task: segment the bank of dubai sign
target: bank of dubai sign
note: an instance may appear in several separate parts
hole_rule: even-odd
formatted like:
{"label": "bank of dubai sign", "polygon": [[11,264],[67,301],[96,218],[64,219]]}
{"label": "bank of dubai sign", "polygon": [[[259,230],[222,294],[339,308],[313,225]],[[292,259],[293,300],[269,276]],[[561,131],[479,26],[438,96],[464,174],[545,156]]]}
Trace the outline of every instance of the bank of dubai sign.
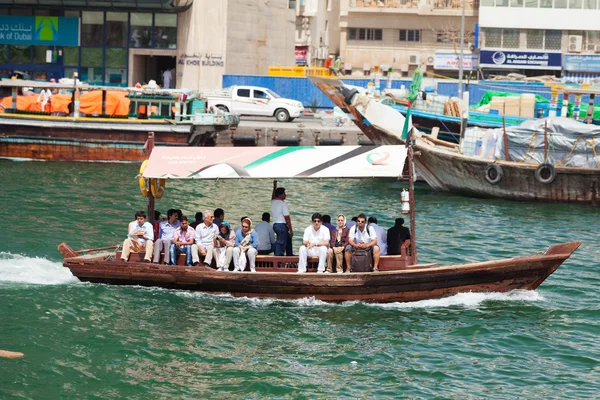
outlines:
{"label": "bank of dubai sign", "polygon": [[0,16],[0,44],[35,45],[64,46],[79,46],[79,18],[39,16]]}
{"label": "bank of dubai sign", "polygon": [[562,69],[562,53],[540,52],[510,51],[501,50],[480,50],[480,67],[486,67],[509,68],[538,69],[558,70]]}

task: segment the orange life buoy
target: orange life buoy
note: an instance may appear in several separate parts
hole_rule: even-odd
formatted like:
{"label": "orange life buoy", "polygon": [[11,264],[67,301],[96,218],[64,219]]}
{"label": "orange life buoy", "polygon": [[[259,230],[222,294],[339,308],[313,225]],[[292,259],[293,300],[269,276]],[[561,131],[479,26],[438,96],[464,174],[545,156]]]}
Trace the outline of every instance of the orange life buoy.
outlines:
{"label": "orange life buoy", "polygon": [[140,189],[143,196],[147,197],[150,192],[150,190],[148,186],[147,181],[143,176],[143,173],[147,165],[148,161],[149,160],[145,160],[140,167],[139,176],[138,180]]}

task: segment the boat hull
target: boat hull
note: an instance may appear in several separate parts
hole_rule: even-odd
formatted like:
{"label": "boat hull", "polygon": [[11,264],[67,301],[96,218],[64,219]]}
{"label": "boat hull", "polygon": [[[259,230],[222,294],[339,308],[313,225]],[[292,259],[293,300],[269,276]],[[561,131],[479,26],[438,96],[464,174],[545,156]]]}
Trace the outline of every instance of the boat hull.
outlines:
{"label": "boat hull", "polygon": [[[435,146],[425,136],[416,141],[415,150],[420,153],[414,160],[419,174],[429,185],[438,190],[451,191],[482,197],[496,197],[514,200],[535,200],[549,202],[561,202],[600,205],[600,174],[598,169],[563,167],[555,167],[556,176],[553,182],[548,184],[539,182],[535,176],[537,165],[503,161],[492,161],[463,155],[440,146]],[[485,178],[485,167],[492,163],[497,164],[502,169],[503,179],[497,184],[490,184]]]}
{"label": "boat hull", "polygon": [[208,144],[214,139],[214,134],[221,130],[228,129],[230,125],[195,125],[191,123],[176,124],[168,120],[160,121],[134,120],[130,122],[107,119],[56,117],[31,117],[6,115],[0,115],[0,158],[70,161],[139,162],[146,157],[144,146],[150,132],[154,132],[156,145],[166,146],[196,146]]}
{"label": "boat hull", "polygon": [[575,242],[553,246],[544,254],[478,263],[441,267],[436,264],[405,266],[398,270],[391,270],[393,259],[386,267],[384,257],[381,264],[389,270],[375,273],[325,274],[309,273],[301,274],[281,272],[262,272],[259,266],[256,273],[248,272],[239,273],[215,271],[197,267],[170,267],[136,262],[127,263],[86,256],[65,259],[64,266],[70,269],[74,276],[83,281],[119,285],[157,286],[170,289],[189,290],[218,294],[227,293],[234,296],[287,299],[312,298],[328,302],[358,301],[369,302],[406,302],[437,298],[464,292],[504,292],[517,289],[534,290],[569,257],[581,243]]}

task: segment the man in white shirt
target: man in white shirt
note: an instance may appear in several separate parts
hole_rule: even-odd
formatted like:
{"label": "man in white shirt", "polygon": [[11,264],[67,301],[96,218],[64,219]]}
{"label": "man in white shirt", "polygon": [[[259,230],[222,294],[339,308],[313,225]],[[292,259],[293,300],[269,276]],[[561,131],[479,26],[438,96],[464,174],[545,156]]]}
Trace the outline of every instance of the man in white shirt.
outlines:
{"label": "man in white shirt", "polygon": [[329,229],[322,225],[322,217],[320,213],[316,213],[312,215],[312,220],[313,224],[305,229],[302,242],[302,245],[299,250],[298,273],[305,273],[307,269],[307,260],[308,256],[318,256],[319,258],[317,273],[325,273],[325,263],[327,254],[327,250],[330,238],[330,233]]}
{"label": "man in white shirt", "polygon": [[367,229],[367,219],[364,213],[360,213],[357,219],[357,224],[350,229],[349,234],[349,245],[346,246],[345,253],[346,264],[349,271],[351,267],[351,262],[352,252],[358,249],[365,249],[372,248],[373,254],[373,269],[376,273],[378,271],[378,267],[380,255],[380,250],[377,244],[377,236],[375,230],[370,225]]}
{"label": "man in white shirt", "polygon": [[266,212],[262,214],[262,222],[255,226],[255,230],[258,235],[259,240],[259,244],[257,249],[259,255],[267,255],[271,253],[275,250],[275,236],[274,231],[270,223],[270,214]]}
{"label": "man in white shirt", "polygon": [[273,229],[277,236],[275,247],[275,256],[283,256],[285,251],[287,256],[293,256],[292,242],[293,232],[291,219],[287,204],[285,201],[286,197],[285,188],[281,187],[277,188],[277,181],[274,181],[274,185],[271,204],[271,214],[273,218]]}
{"label": "man in white shirt", "polygon": [[121,258],[123,262],[127,262],[131,252],[145,251],[144,261],[150,263],[153,252],[153,246],[154,232],[152,224],[146,221],[146,215],[144,211],[139,211],[135,213],[136,223],[129,224],[129,233],[128,238],[124,240]]}
{"label": "man in white shirt", "polygon": [[377,218],[371,215],[368,219],[368,226],[374,228],[377,238],[377,245],[380,250],[380,255],[387,255],[387,233],[385,229],[377,224],[378,222]]}
{"label": "man in white shirt", "polygon": [[218,227],[213,222],[214,219],[213,212],[209,210],[205,210],[203,214],[204,216],[204,222],[196,227],[195,238],[195,244],[192,248],[193,265],[196,265],[199,261],[198,253],[204,257],[204,264],[210,267],[213,256],[213,239],[218,233]]}

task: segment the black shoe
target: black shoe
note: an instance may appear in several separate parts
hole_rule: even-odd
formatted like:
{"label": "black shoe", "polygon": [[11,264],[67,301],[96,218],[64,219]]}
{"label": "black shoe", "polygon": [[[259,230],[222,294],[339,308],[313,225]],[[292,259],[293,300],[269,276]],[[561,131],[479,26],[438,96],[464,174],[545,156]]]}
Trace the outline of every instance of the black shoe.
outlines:
{"label": "black shoe", "polygon": [[195,262],[191,265],[194,266],[200,265],[199,264],[199,262]]}

